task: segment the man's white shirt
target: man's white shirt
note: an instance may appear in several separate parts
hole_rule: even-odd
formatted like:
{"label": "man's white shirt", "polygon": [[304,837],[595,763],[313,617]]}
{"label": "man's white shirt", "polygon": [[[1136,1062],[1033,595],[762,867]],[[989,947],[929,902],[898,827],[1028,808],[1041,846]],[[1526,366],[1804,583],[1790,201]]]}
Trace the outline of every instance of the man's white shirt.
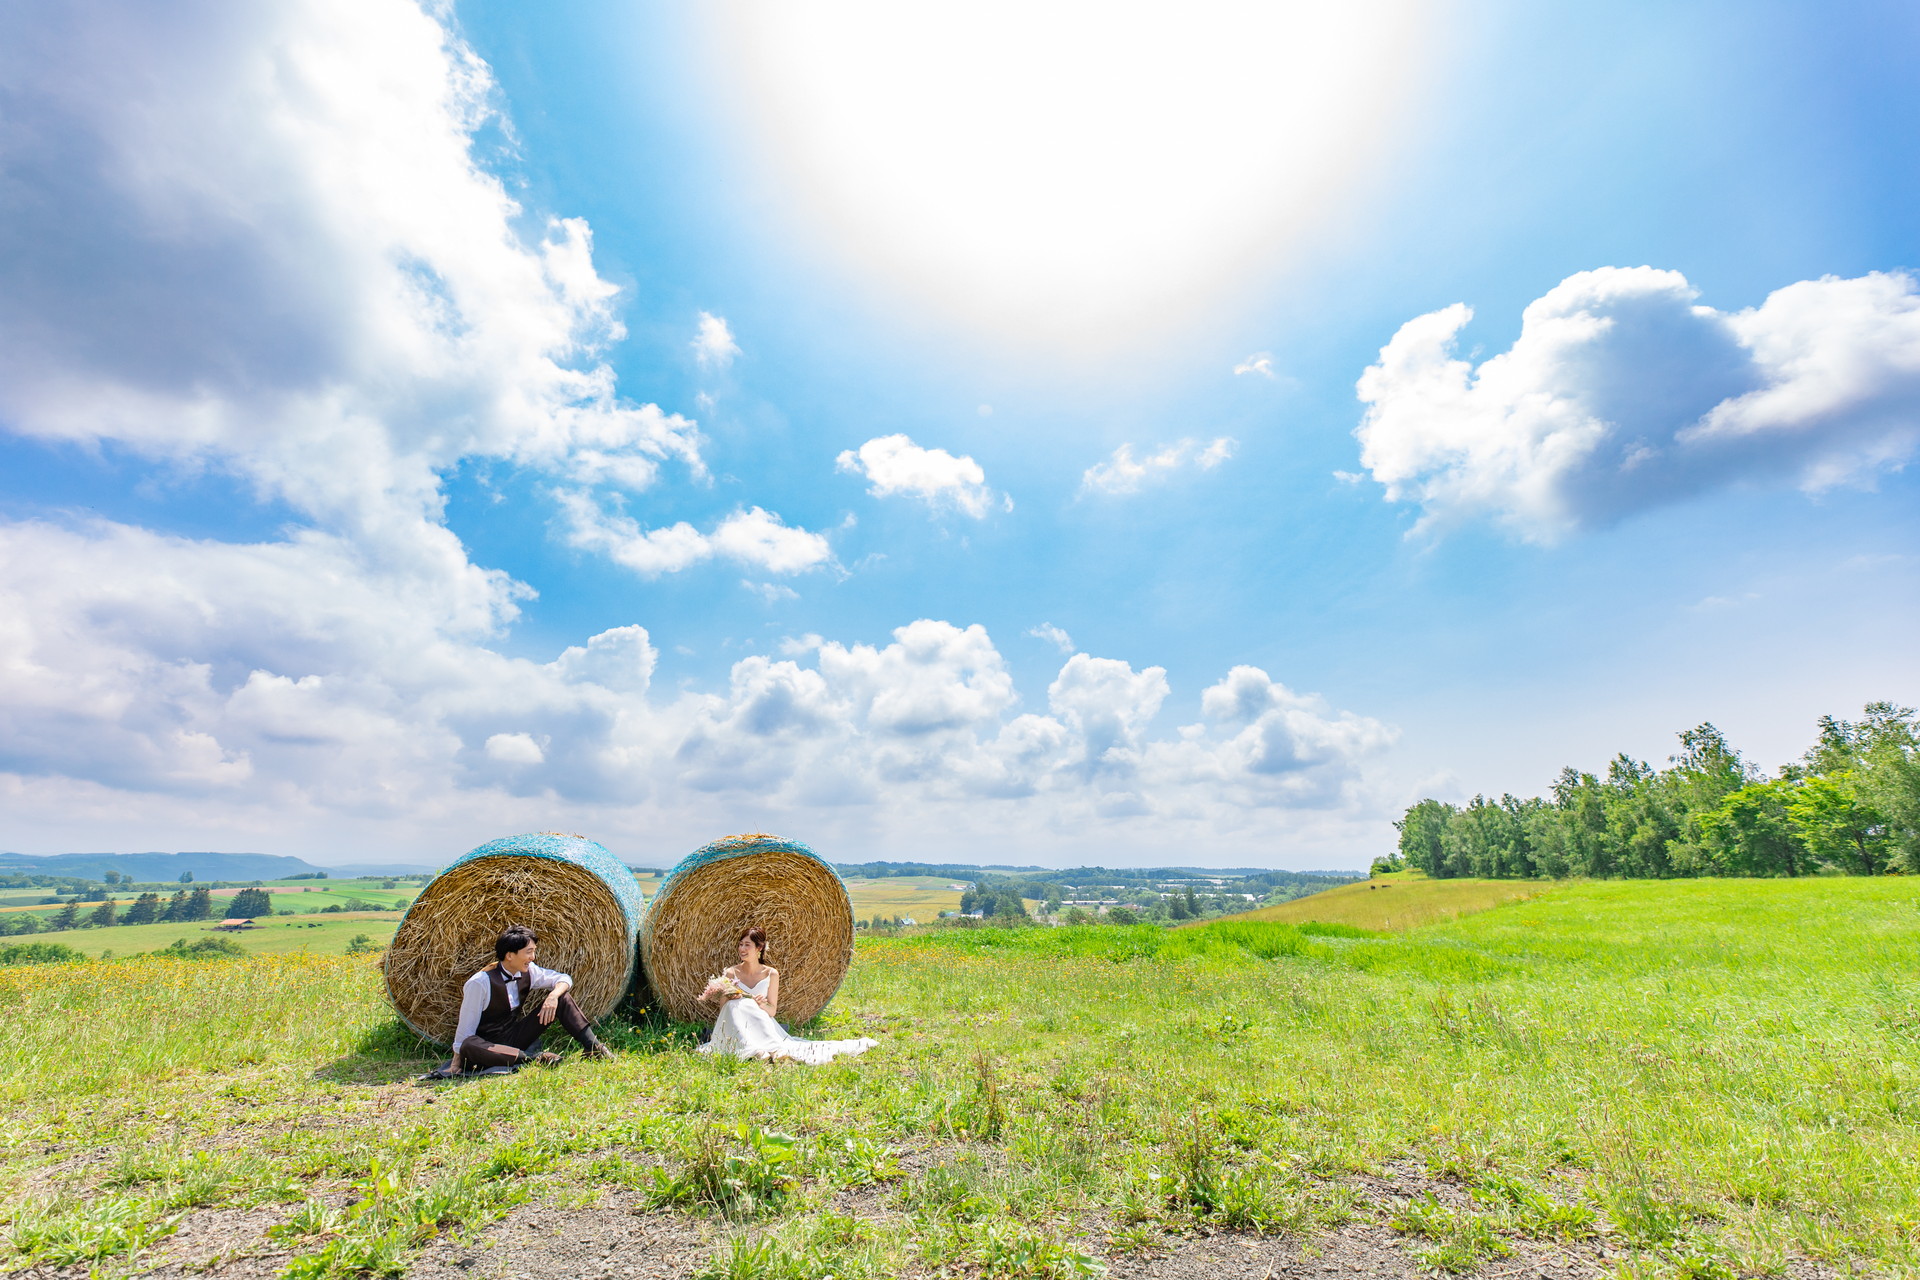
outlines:
{"label": "man's white shirt", "polygon": [[[460,1011],[453,1043],[456,1053],[461,1044],[477,1030],[478,1024],[491,999],[490,982],[491,970],[482,970],[470,977],[463,986]],[[571,986],[573,981],[569,974],[543,968],[536,963],[527,966],[532,991],[554,987],[562,983]],[[509,976],[506,986],[510,1008],[518,1009],[520,1002],[519,984],[516,976]]]}

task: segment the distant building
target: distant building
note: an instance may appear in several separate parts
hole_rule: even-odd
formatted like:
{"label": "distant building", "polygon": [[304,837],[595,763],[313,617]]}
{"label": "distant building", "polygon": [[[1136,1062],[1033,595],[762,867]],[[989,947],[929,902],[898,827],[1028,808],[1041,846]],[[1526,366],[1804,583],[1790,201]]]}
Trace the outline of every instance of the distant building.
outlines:
{"label": "distant building", "polygon": [[225,931],[239,931],[258,927],[252,920],[244,918],[230,918],[224,919],[214,926],[214,930]]}

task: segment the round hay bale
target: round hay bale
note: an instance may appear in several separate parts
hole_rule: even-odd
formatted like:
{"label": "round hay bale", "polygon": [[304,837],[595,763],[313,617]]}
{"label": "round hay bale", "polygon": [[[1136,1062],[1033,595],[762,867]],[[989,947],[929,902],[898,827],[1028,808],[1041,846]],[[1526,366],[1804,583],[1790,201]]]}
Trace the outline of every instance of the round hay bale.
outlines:
{"label": "round hay bale", "polygon": [[568,973],[575,980],[571,995],[587,1018],[596,1020],[611,1012],[633,983],[637,930],[645,909],[644,897],[634,874],[599,843],[580,836],[549,832],[506,837],[478,846],[440,872],[412,902],[387,951],[383,965],[389,1000],[408,1027],[430,1041],[448,1045],[456,1026],[463,982],[494,960],[494,940],[510,924],[526,925],[539,935],[539,965]]}
{"label": "round hay bale", "polygon": [[708,978],[737,962],[737,940],[746,927],[759,926],[768,936],[767,963],[780,970],[779,1019],[796,1025],[812,1019],[836,993],[851,960],[854,931],[853,913],[845,887],[836,872],[806,845],[761,832],[724,837],[700,848],[677,865],[657,890],[640,929],[641,958],[655,998],[673,1020],[710,1023],[715,1009],[698,1000]]}

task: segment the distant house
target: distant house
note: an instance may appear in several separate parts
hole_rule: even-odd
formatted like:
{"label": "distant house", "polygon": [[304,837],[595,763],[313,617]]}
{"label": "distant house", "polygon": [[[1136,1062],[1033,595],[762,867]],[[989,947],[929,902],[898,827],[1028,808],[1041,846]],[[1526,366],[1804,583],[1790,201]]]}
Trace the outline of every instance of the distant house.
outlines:
{"label": "distant house", "polygon": [[900,922],[902,926],[913,926],[917,924],[916,920],[910,916],[902,917]]}
{"label": "distant house", "polygon": [[218,931],[239,931],[259,927],[252,920],[243,918],[228,918],[221,921],[213,928]]}
{"label": "distant house", "polygon": [[966,892],[971,886],[964,884],[949,884],[945,887],[950,891]]}

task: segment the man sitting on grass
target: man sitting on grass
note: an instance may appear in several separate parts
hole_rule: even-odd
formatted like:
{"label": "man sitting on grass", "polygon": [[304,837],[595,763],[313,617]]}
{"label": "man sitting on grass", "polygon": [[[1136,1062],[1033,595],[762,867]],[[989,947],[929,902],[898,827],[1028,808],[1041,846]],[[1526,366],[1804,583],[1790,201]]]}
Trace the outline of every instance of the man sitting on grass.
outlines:
{"label": "man sitting on grass", "polygon": [[590,1058],[611,1059],[612,1051],[602,1044],[570,995],[571,976],[536,965],[537,936],[529,927],[511,926],[495,940],[496,962],[471,976],[463,986],[461,1007],[454,1037],[454,1057],[445,1072],[450,1075],[493,1068],[513,1068],[529,1061],[542,1065],[558,1064],[560,1055],[539,1049],[546,1027],[557,1019]]}

